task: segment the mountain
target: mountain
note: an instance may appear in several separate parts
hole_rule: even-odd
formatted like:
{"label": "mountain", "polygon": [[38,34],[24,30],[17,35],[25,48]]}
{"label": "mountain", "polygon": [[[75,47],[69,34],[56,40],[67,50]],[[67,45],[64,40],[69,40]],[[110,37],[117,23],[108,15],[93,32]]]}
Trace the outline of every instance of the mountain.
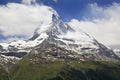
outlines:
{"label": "mountain", "polygon": [[45,7],[45,10],[41,10],[41,14],[45,14],[40,17],[41,21],[39,27],[35,30],[33,35],[30,39],[26,40],[21,40],[15,41],[8,43],[0,43],[0,80],[119,80],[120,78],[120,63],[119,65],[120,58],[110,49],[109,49],[95,39],[91,36],[81,30],[78,26],[74,27],[73,27],[66,23],[62,21],[56,11],[49,7],[45,6],[41,6],[41,7]]}
{"label": "mountain", "polygon": [[46,16],[41,18],[43,18],[40,23],[40,25],[34,32],[34,33],[33,37],[27,40],[23,40],[15,41],[8,43],[0,43],[0,63],[1,65],[8,64],[14,64],[16,63],[23,58],[24,58],[24,56],[28,54],[37,55],[38,57],[37,59],[42,58],[42,59],[51,60],[71,60],[75,59],[83,61],[89,60],[96,61],[119,61],[120,59],[113,51],[109,49],[92,37],[86,33],[79,29],[79,27],[73,27],[62,21],[56,11],[49,7],[47,7],[48,12],[47,19]]}
{"label": "mountain", "polygon": [[114,49],[114,51],[113,49],[114,53],[120,57],[120,49]]}

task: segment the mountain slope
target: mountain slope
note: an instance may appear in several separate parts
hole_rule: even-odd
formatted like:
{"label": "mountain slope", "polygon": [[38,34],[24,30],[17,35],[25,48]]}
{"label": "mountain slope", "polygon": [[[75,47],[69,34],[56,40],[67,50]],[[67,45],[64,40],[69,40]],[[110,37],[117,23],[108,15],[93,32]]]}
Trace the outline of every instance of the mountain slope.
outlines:
{"label": "mountain slope", "polygon": [[119,56],[117,57],[120,57],[120,49],[114,49],[115,54]]}
{"label": "mountain slope", "polygon": [[[8,71],[6,69],[6,71],[2,68],[0,68],[0,72],[3,72],[1,73],[0,74],[0,80],[119,80],[120,78],[120,64],[111,62],[93,61],[82,61],[78,62],[77,60],[73,60],[70,62],[66,60],[67,61],[52,61],[40,58],[37,54],[37,56],[32,53],[30,53],[30,54],[26,56],[20,61],[16,64]],[[39,57],[41,60],[34,60]]]}
{"label": "mountain slope", "polygon": [[[37,54],[41,54],[41,49],[43,52],[43,50],[48,52],[48,54],[45,56],[43,57],[48,57],[48,55],[50,59],[50,56],[53,58],[63,57],[63,55],[65,59],[65,57],[74,58],[79,58],[81,60],[88,60],[103,61],[101,60],[106,61],[110,61],[119,60],[118,56],[114,54],[114,52],[98,42],[95,39],[84,32],[77,27],[72,27],[62,21],[56,14],[52,14],[52,21],[44,31],[40,31],[42,30],[41,28],[43,27],[41,27],[36,31],[35,32],[34,36],[31,38],[34,40],[43,40],[42,43],[33,48],[33,51],[36,51]],[[57,56],[53,56],[49,54],[49,53],[49,50],[53,51],[51,52],[50,53],[52,53]],[[43,35],[43,34],[47,36],[44,38],[39,37]],[[33,37],[37,35],[38,35],[38,37]],[[52,50],[51,49],[54,49],[54,51]]]}
{"label": "mountain slope", "polygon": [[10,78],[14,80],[22,80],[20,79],[25,80],[119,80],[120,76],[120,65],[116,63],[106,62],[99,62],[85,61],[78,63],[77,61],[73,61],[69,63],[66,61],[61,61],[49,62],[45,62],[43,59],[42,62],[37,63],[31,62],[31,55],[29,55],[26,57],[12,68],[10,71]]}

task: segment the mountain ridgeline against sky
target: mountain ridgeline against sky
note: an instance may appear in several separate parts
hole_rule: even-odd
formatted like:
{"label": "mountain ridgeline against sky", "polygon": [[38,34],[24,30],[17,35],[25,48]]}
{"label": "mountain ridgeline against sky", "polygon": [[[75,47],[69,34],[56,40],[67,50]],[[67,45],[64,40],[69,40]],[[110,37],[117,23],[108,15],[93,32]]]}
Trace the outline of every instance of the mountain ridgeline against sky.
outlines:
{"label": "mountain ridgeline against sky", "polygon": [[[37,55],[40,60],[63,60],[70,60],[68,61],[74,60],[85,61],[89,60],[96,61],[119,61],[120,59],[117,55],[115,55],[113,51],[109,49],[100,43],[95,39],[81,30],[80,30],[78,26],[74,27],[73,27],[66,23],[62,21],[56,11],[49,7],[45,6],[41,6],[41,7],[45,7],[45,10],[41,11],[41,21],[39,26],[35,31],[33,37],[27,40],[21,40],[15,41],[8,43],[0,43],[0,65],[11,64],[9,63],[14,64],[20,60],[26,55],[32,54],[33,55]],[[34,59],[36,59],[35,57]]]}

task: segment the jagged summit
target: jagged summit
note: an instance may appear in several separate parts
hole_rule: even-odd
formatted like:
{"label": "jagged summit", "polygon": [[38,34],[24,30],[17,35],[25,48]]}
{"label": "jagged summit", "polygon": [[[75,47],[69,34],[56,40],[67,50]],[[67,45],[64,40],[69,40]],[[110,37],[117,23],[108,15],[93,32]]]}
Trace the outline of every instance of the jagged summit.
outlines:
{"label": "jagged summit", "polygon": [[[14,41],[10,43],[1,43],[0,46],[0,57],[2,60],[3,61],[7,62],[11,61],[15,62],[20,59],[17,58],[23,59],[21,58],[26,54],[30,53],[31,51],[36,53],[39,54],[44,54],[44,56],[42,55],[41,56],[45,58],[64,58],[62,59],[71,58],[77,58],[81,60],[89,60],[102,61],[100,60],[109,61],[120,60],[114,53],[112,50],[110,50],[103,45],[98,42],[97,41],[97,40],[92,37],[81,30],[77,26],[75,27],[70,26],[66,23],[62,21],[56,11],[49,7],[44,6],[46,7],[46,11],[42,10],[40,15],[42,14],[44,15],[39,18],[42,18],[39,26],[34,32],[33,37],[25,41],[24,40]],[[45,51],[46,55],[43,53],[41,53],[41,51]],[[0,62],[1,64],[1,59]]]}
{"label": "jagged summit", "polygon": [[46,33],[48,35],[65,35],[66,34],[68,30],[68,25],[67,27],[65,23],[64,25],[64,22],[59,18],[60,17],[55,14],[52,14],[52,17],[50,18],[52,18],[50,23],[46,24],[45,24],[42,22],[38,28],[34,31],[34,35],[33,36],[30,40],[35,40],[35,38],[36,38],[42,34]]}
{"label": "jagged summit", "polygon": [[79,41],[86,42],[84,41],[89,41],[93,42],[94,38],[90,36],[81,30],[77,27],[72,27],[70,26],[66,23],[62,21],[58,15],[59,14],[54,14],[53,12],[50,23],[46,24],[45,24],[42,22],[41,22],[39,27],[34,31],[34,34],[32,38],[30,38],[30,40],[34,40],[42,38],[40,37],[44,35],[49,36],[56,36],[60,38],[66,38],[76,40],[79,42]]}

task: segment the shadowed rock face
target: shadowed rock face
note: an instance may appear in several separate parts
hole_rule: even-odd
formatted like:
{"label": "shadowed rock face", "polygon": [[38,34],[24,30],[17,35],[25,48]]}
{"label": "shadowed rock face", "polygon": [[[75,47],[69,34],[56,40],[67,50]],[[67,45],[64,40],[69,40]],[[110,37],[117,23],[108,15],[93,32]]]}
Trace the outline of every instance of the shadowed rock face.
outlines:
{"label": "shadowed rock face", "polygon": [[31,38],[28,40],[35,40],[38,36],[39,38],[39,34],[36,34]]}
{"label": "shadowed rock face", "polygon": [[4,49],[3,48],[0,44],[0,51]]}
{"label": "shadowed rock face", "polygon": [[9,52],[7,53],[0,53],[3,55],[8,56],[12,56],[16,57],[21,58],[28,53],[24,52]]}
{"label": "shadowed rock face", "polygon": [[[34,48],[30,54],[34,55],[34,56],[37,55],[35,56],[39,58],[36,59],[44,58],[46,60],[52,59],[59,60],[65,60],[69,61],[74,60],[81,60],[85,61],[83,60],[99,61],[119,61],[119,59],[113,52],[113,51],[108,50],[107,51],[105,46],[101,46],[101,49],[100,50],[92,49],[92,51],[88,53],[87,51],[91,50],[89,49],[91,48],[87,48],[83,49],[84,53],[83,54],[79,54],[71,50],[68,50],[62,47],[60,47],[56,44],[52,44],[48,42],[50,41],[45,40],[47,41],[45,41],[39,45]],[[32,57],[33,58],[35,59],[33,56]],[[64,43],[63,45],[65,45]]]}

